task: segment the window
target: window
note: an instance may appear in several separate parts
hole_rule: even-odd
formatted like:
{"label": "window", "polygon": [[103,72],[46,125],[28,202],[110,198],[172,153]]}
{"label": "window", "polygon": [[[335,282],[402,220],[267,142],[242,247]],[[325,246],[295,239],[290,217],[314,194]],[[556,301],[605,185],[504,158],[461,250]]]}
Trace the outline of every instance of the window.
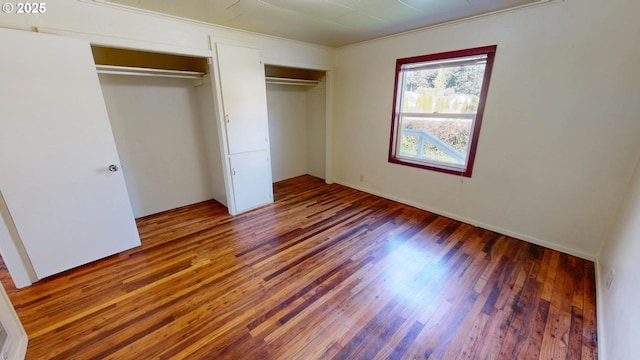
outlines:
{"label": "window", "polygon": [[470,177],[472,172],[474,159],[496,46],[484,47],[408,58],[398,59],[396,63],[396,76],[389,162],[423,168]]}

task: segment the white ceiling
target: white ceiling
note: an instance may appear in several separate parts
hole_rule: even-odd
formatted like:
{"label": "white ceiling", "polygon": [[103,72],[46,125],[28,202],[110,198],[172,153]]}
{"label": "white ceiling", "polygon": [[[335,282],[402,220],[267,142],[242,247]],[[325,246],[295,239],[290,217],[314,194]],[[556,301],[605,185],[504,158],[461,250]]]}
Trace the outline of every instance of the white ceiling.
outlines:
{"label": "white ceiling", "polygon": [[341,46],[445,22],[523,5],[548,1],[546,0],[180,0],[102,0],[108,2],[205,22],[296,40],[331,46]]}

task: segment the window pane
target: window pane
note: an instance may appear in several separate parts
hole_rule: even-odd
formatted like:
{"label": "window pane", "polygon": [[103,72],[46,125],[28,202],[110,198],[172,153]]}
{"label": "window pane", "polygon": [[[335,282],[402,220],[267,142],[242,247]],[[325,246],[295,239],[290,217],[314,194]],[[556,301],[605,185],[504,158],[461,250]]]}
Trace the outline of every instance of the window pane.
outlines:
{"label": "window pane", "polygon": [[426,160],[446,164],[457,167],[464,167],[466,163],[472,129],[472,119],[446,118],[427,118],[405,117],[403,116],[401,121],[400,156],[411,158],[417,160]]}
{"label": "window pane", "polygon": [[478,55],[465,57],[447,58],[439,60],[434,60],[403,64],[401,67],[402,70],[434,69],[448,66],[449,67],[478,64],[485,64],[488,57],[487,54]]}
{"label": "window pane", "polygon": [[477,113],[485,65],[481,64],[425,70],[403,70],[404,80],[402,112],[443,113]]}

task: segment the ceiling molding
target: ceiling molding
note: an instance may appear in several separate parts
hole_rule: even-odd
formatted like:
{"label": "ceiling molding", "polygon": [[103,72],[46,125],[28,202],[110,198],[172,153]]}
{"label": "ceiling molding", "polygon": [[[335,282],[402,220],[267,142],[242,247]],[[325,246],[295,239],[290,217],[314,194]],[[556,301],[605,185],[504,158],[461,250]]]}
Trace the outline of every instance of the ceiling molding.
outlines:
{"label": "ceiling molding", "polygon": [[379,40],[392,38],[402,36],[413,33],[452,25],[471,21],[486,17],[498,15],[505,13],[518,11],[524,9],[548,5],[563,2],[566,0],[538,0],[537,2],[521,5],[514,7],[503,9],[471,16],[449,21],[414,29],[372,39],[336,47],[337,48],[344,48],[352,46],[360,45]]}
{"label": "ceiling molding", "polygon": [[[490,11],[469,16],[464,16],[457,19],[441,22],[408,30],[400,31],[387,35],[383,35],[360,41],[354,40],[354,42],[342,45],[325,45],[314,42],[295,39],[244,29],[237,28],[227,25],[216,24],[211,22],[178,16],[152,10],[145,9],[113,2],[108,0],[77,0],[77,1],[93,5],[97,5],[137,14],[199,26],[209,31],[209,35],[218,38],[216,31],[226,31],[239,33],[254,36],[258,36],[273,39],[296,42],[309,46],[310,45],[325,48],[339,48],[352,46],[382,39],[391,38],[411,33],[470,21],[489,16],[493,16],[523,9],[562,2],[565,0],[540,0],[507,8]],[[334,32],[334,36],[338,36]]]}
{"label": "ceiling molding", "polygon": [[79,2],[89,4],[87,5],[101,6],[121,11],[139,14],[139,15],[150,16],[165,20],[170,20],[186,24],[195,25],[208,29],[207,35],[211,36],[215,38],[220,38],[213,31],[220,30],[241,33],[252,36],[258,36],[275,40],[300,43],[306,46],[313,46],[324,49],[329,48],[336,48],[331,46],[292,39],[290,39],[278,36],[251,31],[218,24],[211,23],[158,12],[110,2],[106,0],[76,0]]}

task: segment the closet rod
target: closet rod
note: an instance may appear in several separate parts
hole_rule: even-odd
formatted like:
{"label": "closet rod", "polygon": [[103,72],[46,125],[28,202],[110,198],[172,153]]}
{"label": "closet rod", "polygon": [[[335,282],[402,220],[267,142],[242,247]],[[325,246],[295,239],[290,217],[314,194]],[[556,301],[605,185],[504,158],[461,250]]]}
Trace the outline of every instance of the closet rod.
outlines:
{"label": "closet rod", "polygon": [[320,82],[316,80],[297,79],[293,78],[268,77],[264,77],[267,84],[291,85],[306,86],[317,86]]}
{"label": "closet rod", "polygon": [[96,65],[97,72],[101,74],[131,75],[134,76],[145,76],[166,77],[173,78],[196,79],[201,79],[204,74],[205,73],[192,71],[172,70],[162,69],[146,68],[122,66],[104,65]]}

